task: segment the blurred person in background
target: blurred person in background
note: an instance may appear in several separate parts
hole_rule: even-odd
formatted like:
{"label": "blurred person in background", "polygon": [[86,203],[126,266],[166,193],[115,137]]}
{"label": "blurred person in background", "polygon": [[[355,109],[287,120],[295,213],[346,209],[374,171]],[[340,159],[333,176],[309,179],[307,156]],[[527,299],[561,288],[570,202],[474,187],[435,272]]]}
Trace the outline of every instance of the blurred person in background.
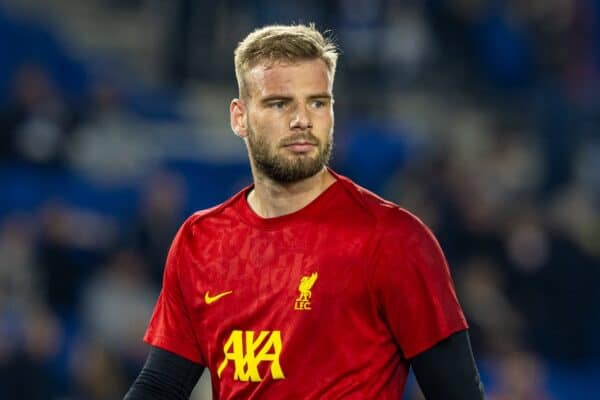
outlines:
{"label": "blurred person in background", "polygon": [[109,260],[107,265],[99,269],[98,273],[91,279],[84,289],[82,299],[80,303],[85,335],[99,347],[103,347],[107,353],[111,354],[116,358],[121,358],[124,368],[136,371],[130,374],[134,378],[146,354],[145,346],[138,339],[143,333],[143,325],[151,315],[156,293],[150,280],[149,269],[145,264],[141,254],[132,249],[122,249],[115,252]]}
{"label": "blurred person in background", "polygon": [[490,400],[551,400],[551,396],[545,391],[545,373],[543,365],[535,355],[529,352],[521,351],[512,351],[502,356],[499,360],[496,373],[497,377],[497,381],[491,389],[489,397]]}
{"label": "blurred person in background", "polygon": [[2,144],[0,152],[0,159],[6,159],[40,166],[57,167],[64,165],[66,161],[66,152],[68,144],[78,123],[78,118],[66,104],[48,73],[40,66],[33,64],[22,66],[16,73],[14,84],[12,102],[0,110],[0,137]]}
{"label": "blurred person in background", "polygon": [[81,171],[100,182],[114,183],[133,177],[137,177],[148,163],[149,156],[152,152],[152,142],[147,139],[148,131],[150,127],[124,106],[123,94],[115,83],[108,81],[100,81],[95,84],[91,91],[89,109],[86,114],[86,119],[78,126],[67,149],[68,161],[74,169]]}
{"label": "blurred person in background", "polygon": [[187,399],[205,367],[209,368],[216,398],[248,397],[321,399],[334,397],[401,398],[411,366],[427,399],[484,399],[483,390],[471,350],[466,321],[456,296],[446,260],[432,232],[412,214],[364,189],[328,168],[333,136],[333,82],[337,57],[335,45],[312,26],[298,25],[259,28],[239,43],[234,56],[240,97],[230,102],[231,129],[246,142],[254,183],[220,206],[197,212],[182,225],[173,242],[166,263],[162,290],[144,339],[152,346],[145,365],[125,399]]}
{"label": "blurred person in background", "polygon": [[[43,302],[38,267],[35,262],[33,249],[34,245],[32,223],[28,217],[21,215],[14,215],[4,221],[0,226],[0,399],[24,399],[41,400],[64,394],[61,387],[60,373],[53,368],[62,344],[62,331],[56,316]],[[33,378],[35,385],[30,384]]]}
{"label": "blurred person in background", "polygon": [[105,256],[109,253],[117,238],[117,233],[114,220],[91,210],[82,210],[55,200],[50,200],[42,205],[38,219],[40,224],[35,251],[40,267],[41,284],[46,301],[52,309],[66,318],[72,317],[78,303],[82,289],[82,284],[92,275],[94,270]]}
{"label": "blurred person in background", "polygon": [[108,400],[118,398],[122,392],[126,388],[127,376],[123,369],[123,365],[118,355],[108,351],[104,345],[91,338],[82,338],[74,344],[74,348],[70,358],[70,367],[72,371],[74,388],[71,393],[74,399],[99,400]]}
{"label": "blurred person in background", "polygon": [[164,264],[171,240],[178,228],[180,216],[183,212],[184,203],[187,189],[186,184],[180,176],[166,171],[157,171],[150,176],[143,188],[143,203],[134,223],[128,238],[132,247],[136,248],[144,258],[151,272],[152,283],[160,287]]}

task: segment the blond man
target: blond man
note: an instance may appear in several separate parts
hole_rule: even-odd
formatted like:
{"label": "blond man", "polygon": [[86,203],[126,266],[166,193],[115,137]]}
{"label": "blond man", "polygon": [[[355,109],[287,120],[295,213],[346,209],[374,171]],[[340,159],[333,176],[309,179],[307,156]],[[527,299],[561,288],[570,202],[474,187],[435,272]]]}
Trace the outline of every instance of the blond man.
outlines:
{"label": "blond man", "polygon": [[148,360],[125,399],[187,399],[204,368],[210,371],[214,399],[401,399],[411,365],[427,399],[483,399],[483,393],[470,347],[465,318],[457,300],[446,260],[432,232],[416,217],[400,207],[373,194],[327,167],[332,147],[334,120],[333,84],[338,54],[334,45],[311,25],[267,26],[250,33],[235,50],[235,66],[240,96],[229,105],[232,131],[246,142],[254,183],[220,205],[194,213],[180,228],[170,249],[164,273],[163,287],[144,340],[152,346]]}

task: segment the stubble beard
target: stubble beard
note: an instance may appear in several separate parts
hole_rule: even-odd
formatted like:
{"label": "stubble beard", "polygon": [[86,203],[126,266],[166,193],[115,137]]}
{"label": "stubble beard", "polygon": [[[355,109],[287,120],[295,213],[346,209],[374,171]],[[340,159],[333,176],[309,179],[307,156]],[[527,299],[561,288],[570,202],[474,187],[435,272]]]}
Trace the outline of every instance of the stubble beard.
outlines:
{"label": "stubble beard", "polygon": [[248,125],[248,144],[250,156],[253,164],[256,169],[270,179],[278,183],[287,184],[300,181],[315,175],[328,165],[331,156],[333,144],[331,132],[324,144],[310,132],[305,133],[294,136],[293,140],[306,140],[316,144],[317,152],[316,156],[299,154],[295,155],[285,155],[279,142],[274,150],[271,148],[264,135],[256,135],[255,131]]}

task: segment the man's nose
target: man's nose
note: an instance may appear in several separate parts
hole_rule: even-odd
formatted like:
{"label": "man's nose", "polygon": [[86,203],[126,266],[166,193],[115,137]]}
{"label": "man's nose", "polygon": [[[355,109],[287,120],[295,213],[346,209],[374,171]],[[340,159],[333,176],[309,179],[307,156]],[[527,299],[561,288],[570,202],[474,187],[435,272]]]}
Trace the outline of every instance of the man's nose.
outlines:
{"label": "man's nose", "polygon": [[309,112],[306,105],[301,105],[296,108],[290,123],[290,129],[303,129],[312,128],[312,124]]}

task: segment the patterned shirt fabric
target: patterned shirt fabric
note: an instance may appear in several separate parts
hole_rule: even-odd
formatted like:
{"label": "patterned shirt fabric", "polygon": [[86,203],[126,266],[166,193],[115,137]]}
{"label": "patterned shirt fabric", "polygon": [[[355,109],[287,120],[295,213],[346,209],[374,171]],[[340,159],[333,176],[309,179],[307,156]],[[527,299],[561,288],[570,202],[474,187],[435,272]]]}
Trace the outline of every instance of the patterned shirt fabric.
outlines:
{"label": "patterned shirt fabric", "polygon": [[398,206],[379,197],[330,170],[337,180],[315,200],[297,212],[274,218],[261,218],[251,210],[246,199],[250,186],[219,206],[195,213],[182,225],[171,246],[164,271],[163,287],[144,339],[149,344],[172,352],[207,367],[211,374],[214,399],[401,399],[409,369],[408,360],[456,332],[466,329],[467,324],[457,299],[445,257],[433,234],[418,218]]}

